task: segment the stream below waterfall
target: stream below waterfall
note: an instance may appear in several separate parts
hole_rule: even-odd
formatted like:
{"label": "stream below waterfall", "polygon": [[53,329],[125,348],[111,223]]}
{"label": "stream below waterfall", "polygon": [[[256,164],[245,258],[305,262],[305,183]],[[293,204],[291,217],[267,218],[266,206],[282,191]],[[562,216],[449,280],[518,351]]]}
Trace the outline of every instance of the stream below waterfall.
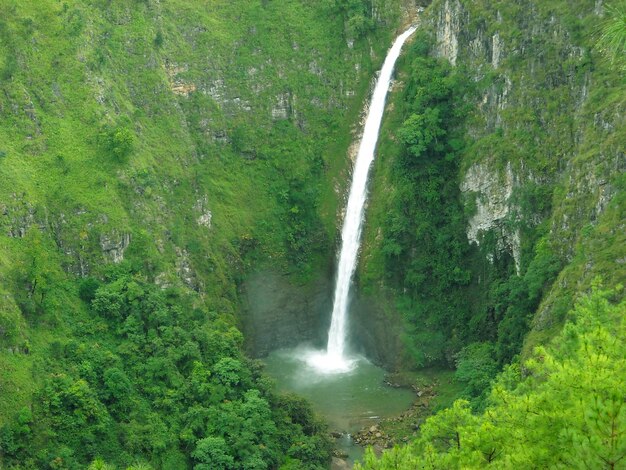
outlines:
{"label": "stream below waterfall", "polygon": [[337,440],[337,448],[348,455],[348,460],[351,464],[363,454],[363,449],[352,441],[349,435],[363,428],[374,425],[382,418],[398,415],[409,408],[415,399],[415,395],[411,390],[391,387],[384,384],[385,371],[363,358],[357,358],[351,371],[338,374],[329,374],[321,373],[306,363],[306,359],[311,353],[311,349],[301,348],[277,350],[264,359],[267,373],[276,380],[278,390],[284,392],[294,392],[310,401],[315,411],[328,422],[331,431],[342,433],[342,437]]}

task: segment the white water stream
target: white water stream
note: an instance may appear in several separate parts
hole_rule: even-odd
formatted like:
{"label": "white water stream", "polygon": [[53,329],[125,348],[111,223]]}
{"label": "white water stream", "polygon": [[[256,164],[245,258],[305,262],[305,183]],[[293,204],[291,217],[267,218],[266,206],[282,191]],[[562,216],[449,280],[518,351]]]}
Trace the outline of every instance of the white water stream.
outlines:
{"label": "white water stream", "polygon": [[406,40],[417,28],[412,26],[398,37],[387,54],[373,93],[358,153],[353,171],[352,182],[342,230],[342,242],[336,279],[333,308],[326,352],[312,352],[306,361],[322,373],[338,373],[350,371],[357,360],[348,356],[346,350],[346,330],[350,288],[357,260],[367,192],[367,183],[369,170],[374,159],[374,153],[384,110],[386,97],[390,84],[395,63]]}

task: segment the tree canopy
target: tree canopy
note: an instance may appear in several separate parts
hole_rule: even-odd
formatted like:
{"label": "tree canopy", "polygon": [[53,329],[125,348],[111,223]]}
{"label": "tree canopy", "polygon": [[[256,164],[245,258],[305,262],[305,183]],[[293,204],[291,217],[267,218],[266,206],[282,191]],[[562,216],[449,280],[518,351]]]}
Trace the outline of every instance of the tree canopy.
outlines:
{"label": "tree canopy", "polygon": [[604,291],[595,287],[592,293],[581,299],[570,313],[570,319],[550,346],[537,348],[532,357],[522,365],[513,364],[506,369],[492,389],[487,408],[479,415],[472,414],[468,401],[459,400],[451,407],[430,418],[423,426],[419,438],[409,445],[392,449],[378,458],[369,450],[362,464],[355,466],[357,470],[480,468],[491,466],[495,468],[599,468],[613,469],[626,467],[626,406],[624,394],[626,387],[626,301],[614,304],[610,300],[621,287],[613,291]]}

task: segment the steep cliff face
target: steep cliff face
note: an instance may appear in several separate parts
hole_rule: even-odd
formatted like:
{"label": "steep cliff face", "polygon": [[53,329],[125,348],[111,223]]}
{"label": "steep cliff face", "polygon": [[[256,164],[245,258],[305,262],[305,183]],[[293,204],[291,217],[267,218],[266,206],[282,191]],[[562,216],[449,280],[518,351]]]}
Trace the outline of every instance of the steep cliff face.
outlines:
{"label": "steep cliff face", "polygon": [[[574,13],[563,4],[530,2],[493,4],[446,1],[433,3],[431,23],[436,31],[436,54],[465,69],[479,85],[477,108],[467,129],[473,142],[465,156],[460,185],[466,201],[474,200],[466,231],[470,243],[480,244],[480,238],[491,232],[496,238],[495,246],[480,251],[489,258],[507,251],[513,257],[518,274],[523,274],[534,255],[533,250],[539,233],[543,233],[551,247],[566,267],[539,308],[533,324],[534,330],[541,330],[561,321],[562,311],[554,311],[556,298],[569,298],[588,287],[593,276],[602,275],[608,283],[623,282],[625,273],[619,261],[624,255],[622,204],[620,197],[626,161],[624,154],[624,116],[623,87],[618,70],[600,56],[594,46],[598,26],[604,14],[602,2],[579,2]],[[617,238],[594,244],[591,252],[583,248],[585,237],[604,238],[598,229],[603,220],[614,225],[612,231]],[[530,202],[523,196],[531,192],[540,193],[543,200]],[[594,260],[607,257],[608,264],[600,265]],[[617,213],[603,214],[611,206]],[[581,273],[579,262],[586,265]]]}
{"label": "steep cliff face", "polygon": [[296,282],[288,276],[269,269],[249,274],[241,287],[244,298],[242,311],[240,315],[247,352],[253,357],[264,357],[273,350],[295,346],[307,342],[321,347],[326,344],[330,313],[332,309],[332,273],[322,270],[312,279],[303,284]]}
{"label": "steep cliff face", "polygon": [[[520,182],[516,180],[510,164],[507,164],[503,174],[496,170],[491,169],[489,162],[474,163],[467,171],[460,185],[461,192],[466,199],[473,202],[475,212],[468,221],[467,228],[467,237],[469,242],[479,246],[485,233],[489,232],[496,233],[496,240],[495,253],[510,252],[514,258],[516,271],[519,275],[521,250],[519,229],[510,229],[506,223],[510,215],[514,211],[512,197],[514,188],[520,186]],[[487,253],[488,260],[493,261],[494,253]]]}
{"label": "steep cliff face", "polygon": [[[279,344],[274,339],[306,337],[324,317],[321,306],[330,299],[328,266],[334,255],[337,192],[343,191],[351,129],[400,15],[399,1],[338,2],[262,1],[78,1],[0,2],[0,370],[0,432],[0,467],[28,460],[31,469],[57,465],[80,469],[98,455],[108,455],[120,468],[145,458],[160,468],[184,468],[198,462],[191,455],[199,438],[215,434],[203,424],[183,432],[183,414],[154,396],[166,388],[181,410],[197,399],[207,412],[206,388],[187,394],[193,375],[225,392],[219,403],[258,403],[259,377],[241,353],[243,342],[236,325],[248,332],[252,351],[260,354]],[[96,429],[73,419],[70,387],[77,387],[98,415]],[[38,426],[27,427],[35,440],[53,428],[59,432],[40,446],[30,446],[14,425],[21,408],[33,413]],[[127,386],[124,396],[135,404],[122,417],[106,384]],[[121,420],[145,424],[144,431],[130,430]],[[281,463],[265,455],[259,458],[273,468]],[[145,432],[146,441],[122,441]],[[287,449],[264,451],[285,458]],[[250,316],[237,314],[248,301]],[[218,443],[232,458],[237,452]],[[277,313],[289,318],[289,323],[276,320]]]}
{"label": "steep cliff face", "polygon": [[37,9],[6,5],[2,6],[2,71],[0,170],[0,232],[4,240],[0,268],[7,278],[13,278],[29,243],[25,238],[31,229],[38,229],[60,255],[51,262],[71,277],[97,275],[100,265],[128,261],[144,265],[148,278],[164,287],[182,287],[206,294],[204,300],[230,312],[236,308],[235,279],[251,261],[271,259],[277,270],[309,272],[316,256],[333,256],[327,240],[334,235],[335,210],[332,201],[344,164],[350,130],[383,47],[367,35],[375,21],[384,44],[399,11],[395,1],[383,8],[375,1],[376,18],[360,18],[370,26],[349,27],[343,9],[331,15],[326,6],[301,8],[301,4],[256,2],[240,9],[219,2],[209,8],[191,3],[179,7],[153,2],[103,7],[98,3],[43,4]]}
{"label": "steep cliff face", "polygon": [[[446,178],[457,178],[458,193],[449,195],[448,206],[462,202],[467,249],[458,262],[459,269],[470,272],[469,284],[461,282],[444,289],[452,298],[443,299],[467,325],[517,323],[520,331],[532,325],[525,342],[527,351],[539,341],[545,341],[557,331],[574,299],[589,288],[594,277],[600,275],[609,286],[626,280],[623,194],[626,159],[624,153],[624,88],[619,68],[607,61],[594,46],[605,12],[602,2],[579,1],[574,12],[566,2],[472,2],[456,0],[436,0],[422,14],[423,47],[417,45],[406,60],[429,49],[430,56],[449,63],[454,73],[466,78],[466,90],[457,97],[456,107],[468,109],[462,123],[457,124],[464,142],[457,173]],[[430,88],[405,73],[423,74],[418,68],[403,65],[398,77],[409,85],[406,91],[400,86],[386,126],[392,142],[383,146],[374,179],[371,218],[365,237],[364,265],[361,269],[361,286],[368,291],[392,289],[396,296],[406,296],[399,309],[409,319],[410,329],[432,328],[428,312],[428,288],[421,294],[411,294],[414,273],[399,281],[382,274],[407,259],[422,257],[419,238],[398,230],[410,222],[400,222],[408,208],[395,207],[393,192],[406,191],[410,184],[424,186],[441,184],[427,175],[409,183],[389,169],[399,163],[405,150],[416,141],[406,138],[411,112],[424,122],[424,96]],[[482,341],[487,337],[469,327],[467,337]],[[449,345],[451,354],[461,346],[453,341]],[[442,332],[455,337],[458,327]],[[416,339],[417,346],[428,343],[428,338]],[[454,253],[455,243],[441,244]],[[518,305],[519,311],[507,310],[506,305]],[[402,104],[408,95],[416,104]],[[503,344],[519,341],[503,337]],[[448,227],[457,222],[450,217]],[[454,298],[467,300],[455,304]]]}
{"label": "steep cliff face", "polygon": [[[428,34],[418,52],[434,55],[468,78],[472,88],[457,104],[469,104],[469,115],[460,125],[465,142],[456,175],[459,192],[447,202],[461,201],[464,208],[463,226],[466,242],[472,247],[458,265],[471,267],[471,286],[453,286],[470,305],[478,299],[468,320],[471,345],[458,347],[456,378],[468,384],[460,401],[426,421],[412,444],[386,452],[378,459],[371,453],[359,469],[418,468],[428,467],[517,468],[568,466],[616,467],[624,460],[623,375],[626,332],[624,328],[626,264],[626,145],[624,61],[609,61],[597,45],[601,26],[610,25],[619,31],[616,51],[623,60],[625,51],[624,3],[614,1],[612,10],[602,1],[474,1],[436,0],[427,11]],[[421,98],[432,88],[437,95],[441,83],[430,87],[419,81],[419,69],[409,69],[417,79],[406,81],[418,90],[404,94],[414,99],[393,134],[403,145],[392,147],[387,159],[392,165],[405,155],[427,157],[405,150],[417,141],[410,125],[434,104]],[[409,328],[429,328],[427,323],[415,326],[415,319],[432,319],[422,308],[429,293],[419,298],[408,296],[413,304],[398,310],[422,313],[405,319]],[[490,323],[497,323],[497,336],[481,335],[471,337],[471,325],[489,329]],[[375,239],[370,236],[370,263],[377,262]],[[402,181],[383,172],[381,178],[399,185]],[[427,338],[412,336],[412,345],[426,344]],[[495,363],[510,362],[498,376]],[[432,184],[432,178],[420,177],[416,184]],[[463,306],[456,303],[454,315],[464,315]],[[452,232],[440,225],[441,236]]]}

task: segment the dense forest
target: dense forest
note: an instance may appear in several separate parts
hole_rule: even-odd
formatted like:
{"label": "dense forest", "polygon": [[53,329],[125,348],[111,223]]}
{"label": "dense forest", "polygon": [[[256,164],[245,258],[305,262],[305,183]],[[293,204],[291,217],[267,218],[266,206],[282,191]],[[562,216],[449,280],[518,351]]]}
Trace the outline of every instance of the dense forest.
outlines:
{"label": "dense forest", "polygon": [[623,394],[626,350],[624,340],[626,302],[614,303],[616,298],[623,297],[623,291],[601,291],[596,287],[590,295],[581,299],[570,313],[570,318],[550,348],[538,348],[522,367],[518,364],[509,365],[493,384],[489,397],[489,404],[481,414],[474,414],[467,400],[457,400],[452,407],[438,413],[424,424],[418,439],[409,445],[388,451],[379,460],[370,450],[359,469],[484,468],[490,466],[497,468],[623,468],[626,454],[623,432],[626,425]]}
{"label": "dense forest", "polygon": [[[318,332],[296,332],[300,318],[318,315],[311,291],[331,279],[353,149],[374,77],[394,36],[409,24],[419,24],[397,64],[373,171],[354,300],[371,306],[360,320],[374,339],[371,355],[395,371],[452,371],[458,390],[438,412],[403,436],[404,445],[380,453],[370,449],[356,469],[465,468],[621,468],[626,466],[626,301],[626,157],[625,103],[626,7],[621,1],[449,0],[279,0],[135,0],[0,1],[0,469],[329,469],[335,441],[304,398],[277,392],[251,345],[268,341],[249,320],[256,306],[249,280],[257,273],[289,287],[294,332],[279,341],[314,340]],[[290,311],[277,318],[288,327]]]}
{"label": "dense forest", "polygon": [[[406,362],[423,366],[448,364],[457,368],[457,376],[467,383],[467,397],[481,407],[491,379],[505,365],[559,333],[579,292],[588,291],[596,275],[612,286],[625,282],[621,262],[623,236],[624,138],[621,113],[624,103],[623,58],[613,55],[624,46],[623,15],[619,9],[608,8],[604,21],[588,8],[575,22],[574,32],[562,4],[533,5],[532,15],[517,6],[476,2],[465,5],[437,1],[430,6],[423,25],[399,67],[404,87],[393,96],[393,110],[384,129],[392,136],[381,145],[380,163],[376,165],[363,264],[360,268],[360,287],[368,296],[393,298],[405,337]],[[453,66],[438,36],[447,26],[445,14],[457,15],[459,40],[473,44],[467,51],[459,49]],[[495,38],[513,35],[517,44],[505,59],[504,48],[494,64],[494,46],[479,42],[488,32]],[[614,124],[600,128],[586,119],[589,115],[613,114]],[[541,48],[541,68],[535,65],[534,53],[546,34],[561,34]],[[573,39],[587,52],[563,62],[560,58],[572,55]],[[590,76],[603,83],[602,90],[588,91]],[[565,24],[554,28],[555,14],[561,13]],[[579,93],[589,100],[581,105]],[[616,24],[620,33],[610,35]],[[494,26],[487,19],[499,18]],[[600,189],[592,186],[601,179]],[[461,30],[465,21],[469,30]]]}

